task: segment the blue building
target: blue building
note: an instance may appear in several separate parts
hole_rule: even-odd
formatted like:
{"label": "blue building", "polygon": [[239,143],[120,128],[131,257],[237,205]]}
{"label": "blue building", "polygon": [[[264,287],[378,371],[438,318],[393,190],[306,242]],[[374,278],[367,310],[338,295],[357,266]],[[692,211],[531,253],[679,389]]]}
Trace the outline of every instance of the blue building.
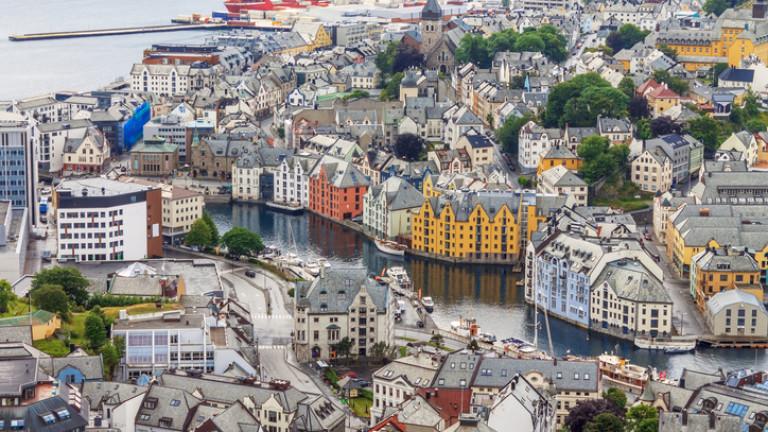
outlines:
{"label": "blue building", "polygon": [[150,121],[152,113],[151,105],[147,100],[123,98],[123,100],[115,102],[106,109],[93,111],[90,121],[100,129],[111,146],[111,150],[117,154],[129,151],[143,136],[143,126]]}
{"label": "blue building", "polygon": [[51,376],[58,380],[60,383],[79,384],[92,381],[102,381],[104,378],[102,359],[100,355],[88,355],[81,351],[75,351],[66,357],[51,358],[51,365],[50,370]]}

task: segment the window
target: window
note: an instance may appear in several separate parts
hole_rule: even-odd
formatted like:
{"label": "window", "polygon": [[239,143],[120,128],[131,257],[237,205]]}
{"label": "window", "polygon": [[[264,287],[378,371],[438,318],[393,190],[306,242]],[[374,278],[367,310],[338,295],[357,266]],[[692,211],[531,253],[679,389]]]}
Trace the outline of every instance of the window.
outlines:
{"label": "window", "polygon": [[180,400],[174,399],[172,400],[171,400],[170,404],[172,407],[176,407],[180,405]]}

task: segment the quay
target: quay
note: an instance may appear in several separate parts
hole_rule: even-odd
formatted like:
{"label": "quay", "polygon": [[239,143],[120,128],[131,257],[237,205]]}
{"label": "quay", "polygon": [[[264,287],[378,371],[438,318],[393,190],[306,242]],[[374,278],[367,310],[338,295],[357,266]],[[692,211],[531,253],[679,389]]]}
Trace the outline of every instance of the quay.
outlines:
{"label": "quay", "polygon": [[16,35],[9,35],[9,41],[18,42],[60,39],[109,36],[135,34],[168,32],[202,30],[221,30],[229,27],[224,23],[193,23],[191,24],[179,24],[148,26],[87,30],[40,33],[36,33]]}

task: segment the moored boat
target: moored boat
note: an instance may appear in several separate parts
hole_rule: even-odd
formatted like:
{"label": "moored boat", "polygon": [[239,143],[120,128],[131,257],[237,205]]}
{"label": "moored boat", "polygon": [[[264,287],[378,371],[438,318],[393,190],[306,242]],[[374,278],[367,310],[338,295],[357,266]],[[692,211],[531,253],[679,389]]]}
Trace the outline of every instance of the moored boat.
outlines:
{"label": "moored boat", "polygon": [[460,336],[465,337],[477,337],[480,333],[480,327],[477,323],[477,320],[474,318],[465,318],[461,317],[456,321],[452,321],[450,324],[452,332]]}
{"label": "moored boat", "polygon": [[374,243],[377,249],[381,252],[389,255],[400,256],[404,256],[405,252],[406,246],[396,242],[378,239],[374,239]]}
{"label": "moored boat", "polygon": [[424,297],[421,299],[421,303],[427,313],[432,313],[434,310],[434,305],[435,305],[433,300],[431,297],[427,296],[428,297]]}
{"label": "moored boat", "polygon": [[649,378],[649,374],[647,368],[631,364],[628,360],[612,354],[603,354],[598,357],[599,366],[601,373],[603,379],[607,381],[612,385],[634,394],[641,394]]}

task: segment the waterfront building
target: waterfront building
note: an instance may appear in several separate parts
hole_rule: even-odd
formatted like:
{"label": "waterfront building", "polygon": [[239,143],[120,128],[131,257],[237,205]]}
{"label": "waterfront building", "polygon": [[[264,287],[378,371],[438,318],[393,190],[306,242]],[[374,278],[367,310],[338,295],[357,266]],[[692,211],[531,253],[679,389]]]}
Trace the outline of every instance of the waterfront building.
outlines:
{"label": "waterfront building", "polygon": [[[400,407],[402,403],[413,397],[417,397],[417,390],[421,388],[427,388],[431,385],[440,365],[436,358],[428,354],[420,352],[414,355],[397,359],[375,371],[372,378],[373,402],[371,409],[371,426],[375,425],[382,420],[386,410]],[[435,420],[439,423],[439,416]]]}
{"label": "waterfront building", "polygon": [[302,362],[333,359],[344,353],[339,350],[339,344],[343,341],[350,341],[349,355],[354,358],[370,356],[373,348],[377,343],[392,347],[394,338],[394,299],[388,286],[361,273],[333,271],[326,273],[324,268],[319,277],[309,283],[300,283],[297,287],[296,303],[294,310],[295,348],[297,359]]}
{"label": "waterfront building", "polygon": [[711,247],[718,248],[726,245],[737,248],[746,248],[758,264],[761,272],[760,283],[766,284],[766,274],[768,270],[768,233],[764,228],[768,221],[768,205],[740,205],[718,204],[696,205],[686,204],[669,217],[666,239],[667,255],[678,275],[686,278],[690,277],[693,257]]}
{"label": "waterfront building", "polygon": [[183,96],[189,91],[195,91],[214,86],[216,77],[222,69],[220,65],[212,65],[202,62],[189,65],[179,64],[144,64],[140,63],[134,64],[131,70],[131,89],[136,92],[150,93],[160,96]]}
{"label": "waterfront building", "polygon": [[275,203],[292,207],[301,208],[307,208],[309,205],[309,175],[318,159],[317,157],[309,155],[293,155],[282,160],[274,176],[274,194],[273,199]]}
{"label": "waterfront building", "polygon": [[162,241],[162,197],[160,188],[111,180],[96,177],[92,178],[68,179],[61,182],[56,188],[53,196],[58,236],[58,249],[57,256],[59,260],[91,261],[133,260],[163,256]]}
{"label": "waterfront building", "polygon": [[561,165],[558,165],[543,172],[539,177],[536,187],[538,193],[545,194],[563,195],[568,197],[568,202],[573,206],[586,206],[588,203],[588,186],[586,182],[568,169]]}
{"label": "waterfront building", "polygon": [[[545,129],[534,122],[530,121],[521,128],[519,134],[519,143],[518,162],[523,170],[531,171],[537,169],[542,156],[548,153],[550,148],[563,145],[567,142],[562,129]],[[573,152],[575,149],[568,149]]]}
{"label": "waterfront building", "polygon": [[424,196],[408,182],[398,177],[391,177],[379,185],[370,187],[364,196],[363,205],[363,226],[378,238],[387,239],[400,239],[410,237],[411,233],[411,220],[413,216],[421,207],[424,201]]}
{"label": "waterfront building", "polygon": [[34,149],[38,146],[39,132],[36,121],[14,113],[0,111],[0,158],[3,162],[0,166],[0,200],[9,200],[14,207],[26,208],[28,216],[27,224],[37,225],[38,205],[37,189],[38,181],[38,169]]}
{"label": "waterfront building", "polygon": [[750,253],[742,248],[730,247],[726,245],[718,248],[710,247],[691,258],[690,291],[699,309],[703,314],[706,310],[708,301],[715,295],[724,291],[738,289],[754,295],[761,301],[763,300],[763,288],[760,282],[760,269],[758,264]]}
{"label": "waterfront building", "polygon": [[648,192],[665,192],[669,191],[673,183],[673,172],[672,159],[666,152],[663,147],[656,147],[652,149],[647,149],[633,160],[630,164],[630,180],[642,190]]}
{"label": "waterfront building", "polygon": [[555,406],[555,421],[558,429],[564,426],[564,421],[572,407],[581,401],[597,399],[601,397],[601,385],[597,361],[579,361],[559,360],[555,362],[548,360],[520,359],[506,357],[500,358],[484,357],[481,362],[478,371],[472,382],[472,406],[491,408],[503,390],[517,374],[521,375],[540,393],[546,395]]}
{"label": "waterfront building", "polygon": [[571,171],[578,172],[581,168],[584,161],[571,151],[564,145],[554,145],[547,152],[542,155],[537,168],[537,175],[541,175],[545,171],[558,166],[562,166]]}
{"label": "waterfront building", "polygon": [[228,73],[234,75],[244,72],[253,60],[253,53],[244,47],[220,46],[213,44],[153,44],[151,48],[144,50],[142,64],[167,65],[192,65],[200,63],[205,63],[209,65],[220,65]]}
{"label": "waterfront building", "polygon": [[232,135],[214,135],[207,137],[192,141],[190,166],[194,177],[226,179],[231,178],[232,173],[232,169],[236,161],[243,155],[252,155],[256,150],[256,145],[249,139],[230,136]]}
{"label": "waterfront building", "polygon": [[129,170],[132,175],[148,177],[167,177],[173,175],[176,171],[179,158],[178,155],[178,146],[174,144],[166,142],[165,138],[155,137],[146,137],[143,141],[134,146],[130,151],[130,161]]}
{"label": "waterfront building", "polygon": [[309,208],[319,214],[339,221],[353,219],[362,216],[364,196],[369,186],[370,182],[352,163],[329,156],[324,157],[316,164],[309,176]]}
{"label": "waterfront building", "polygon": [[62,170],[63,162],[64,143],[70,138],[79,138],[84,136],[93,125],[90,120],[86,119],[80,120],[71,120],[62,122],[50,123],[44,123],[38,125],[40,137],[39,136],[38,157],[38,168],[44,172],[58,172]]}
{"label": "waterfront building", "polygon": [[764,339],[768,336],[768,313],[762,301],[752,293],[737,288],[717,293],[707,301],[704,317],[711,333],[716,337],[748,337]]}
{"label": "waterfront building", "polygon": [[255,202],[261,200],[261,194],[260,179],[264,173],[264,169],[257,155],[249,153],[241,155],[232,166],[232,171],[231,175],[232,183],[232,199],[238,201],[248,201]]}

